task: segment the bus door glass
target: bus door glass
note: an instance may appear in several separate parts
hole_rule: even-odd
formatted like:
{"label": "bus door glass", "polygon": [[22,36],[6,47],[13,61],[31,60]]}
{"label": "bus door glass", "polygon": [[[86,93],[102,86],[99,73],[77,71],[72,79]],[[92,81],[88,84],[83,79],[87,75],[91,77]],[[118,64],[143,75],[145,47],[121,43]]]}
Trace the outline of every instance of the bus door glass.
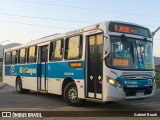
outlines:
{"label": "bus door glass", "polygon": [[48,84],[47,80],[48,76],[47,72],[48,64],[48,45],[43,45],[45,46],[39,46],[39,58],[38,56],[39,60],[39,65],[38,72],[39,70],[38,85],[38,90],[47,90],[47,82]]}
{"label": "bus door glass", "polygon": [[88,96],[86,97],[97,98],[102,99],[102,88],[103,72],[103,58],[102,60],[103,52],[103,34],[94,34],[96,35],[91,35],[86,38],[88,38],[87,45],[87,94]]}

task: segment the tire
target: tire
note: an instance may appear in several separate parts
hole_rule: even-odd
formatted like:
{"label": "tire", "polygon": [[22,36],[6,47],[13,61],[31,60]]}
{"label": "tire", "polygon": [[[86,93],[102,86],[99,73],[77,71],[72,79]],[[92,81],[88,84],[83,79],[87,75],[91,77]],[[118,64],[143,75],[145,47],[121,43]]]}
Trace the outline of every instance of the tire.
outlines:
{"label": "tire", "polygon": [[74,82],[71,82],[67,84],[64,89],[63,96],[64,99],[69,105],[78,107],[83,105],[84,101],[83,99],[79,99],[78,96],[78,91],[76,86]]}
{"label": "tire", "polygon": [[22,82],[20,77],[18,77],[16,81],[16,89],[17,93],[22,94],[27,94],[31,91],[30,90],[26,89],[23,89],[22,86]]}

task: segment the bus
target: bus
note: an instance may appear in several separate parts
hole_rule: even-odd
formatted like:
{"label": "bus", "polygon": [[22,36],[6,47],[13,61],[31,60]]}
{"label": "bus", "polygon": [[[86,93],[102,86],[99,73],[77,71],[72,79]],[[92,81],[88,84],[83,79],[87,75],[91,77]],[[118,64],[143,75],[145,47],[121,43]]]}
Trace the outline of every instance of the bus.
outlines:
{"label": "bus", "polygon": [[48,93],[62,95],[64,99],[69,105],[76,106],[81,106],[86,101],[95,101],[104,103],[108,101],[143,99],[153,96],[155,93],[156,88],[155,79],[155,72],[153,56],[153,40],[152,35],[149,29],[143,26],[137,24],[119,21],[106,21],[79,29],[60,34],[55,34],[29,42],[26,44],[4,50],[3,77],[3,81],[8,84],[15,87],[18,93],[28,93],[31,91],[39,91],[44,93]]}

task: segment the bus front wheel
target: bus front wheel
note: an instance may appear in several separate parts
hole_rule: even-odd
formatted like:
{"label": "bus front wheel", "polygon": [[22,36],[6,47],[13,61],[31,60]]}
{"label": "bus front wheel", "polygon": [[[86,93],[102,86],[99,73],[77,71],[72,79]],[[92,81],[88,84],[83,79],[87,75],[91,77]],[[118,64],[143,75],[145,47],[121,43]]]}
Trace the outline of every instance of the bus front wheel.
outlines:
{"label": "bus front wheel", "polygon": [[18,77],[16,81],[16,91],[20,94],[24,94],[22,93],[26,94],[30,92],[31,91],[27,89],[23,89],[22,86],[22,82],[20,77]]}
{"label": "bus front wheel", "polygon": [[73,106],[78,106],[76,107],[83,105],[84,101],[83,99],[79,99],[78,96],[78,91],[76,86],[74,82],[71,82],[67,84],[64,89],[64,93],[63,96],[65,101],[69,104]]}

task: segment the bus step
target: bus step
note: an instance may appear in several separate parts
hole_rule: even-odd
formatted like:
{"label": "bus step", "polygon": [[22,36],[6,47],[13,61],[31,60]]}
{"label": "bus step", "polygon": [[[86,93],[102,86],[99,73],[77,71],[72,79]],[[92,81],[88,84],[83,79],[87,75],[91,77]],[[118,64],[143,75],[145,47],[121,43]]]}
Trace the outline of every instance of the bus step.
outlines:
{"label": "bus step", "polygon": [[93,102],[106,103],[100,99],[89,98],[85,98],[85,100]]}
{"label": "bus step", "polygon": [[48,91],[46,90],[39,90],[40,93],[48,93]]}

